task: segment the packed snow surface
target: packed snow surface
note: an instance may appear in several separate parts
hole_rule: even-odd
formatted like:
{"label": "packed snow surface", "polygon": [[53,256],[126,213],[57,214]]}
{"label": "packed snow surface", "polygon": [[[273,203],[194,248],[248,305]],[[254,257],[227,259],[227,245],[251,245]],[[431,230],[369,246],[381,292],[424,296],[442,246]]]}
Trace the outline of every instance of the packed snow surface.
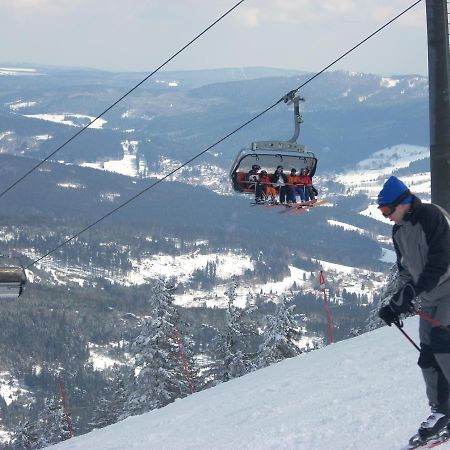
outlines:
{"label": "packed snow surface", "polygon": [[[59,450],[174,450],[248,449],[264,450],[396,450],[403,446],[429,412],[420,370],[416,364],[418,352],[395,327],[385,327],[282,362],[175,402],[164,408],[139,416],[132,417],[116,424],[64,442],[52,447]],[[417,341],[418,319],[414,318],[405,321],[405,330]],[[438,448],[450,450],[450,442]]]}

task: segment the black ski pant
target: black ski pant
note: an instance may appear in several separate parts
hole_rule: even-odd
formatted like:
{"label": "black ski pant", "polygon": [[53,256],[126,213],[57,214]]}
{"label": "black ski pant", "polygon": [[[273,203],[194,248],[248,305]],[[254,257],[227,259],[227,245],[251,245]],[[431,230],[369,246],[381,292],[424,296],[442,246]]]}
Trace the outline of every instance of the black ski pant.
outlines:
{"label": "black ski pant", "polygon": [[[441,299],[434,307],[422,307],[421,311],[428,317],[421,317],[419,329],[421,346],[421,350],[418,363],[422,370],[423,376],[425,381],[427,397],[431,406],[436,408],[440,412],[450,417],[450,407],[449,403],[450,399],[450,299]],[[429,319],[437,320],[441,326],[431,322]]]}
{"label": "black ski pant", "polygon": [[285,185],[279,187],[279,202],[281,203],[285,203],[287,196],[287,189]]}

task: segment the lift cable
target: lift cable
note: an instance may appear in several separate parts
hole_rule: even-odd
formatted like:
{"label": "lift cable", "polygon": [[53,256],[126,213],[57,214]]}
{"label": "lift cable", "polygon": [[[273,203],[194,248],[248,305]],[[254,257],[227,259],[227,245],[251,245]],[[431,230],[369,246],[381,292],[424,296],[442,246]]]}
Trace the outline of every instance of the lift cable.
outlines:
{"label": "lift cable", "polygon": [[153,183],[124,202],[77,233],[29,264],[25,269],[28,269],[40,261],[59,249],[119,210],[130,203],[168,178],[189,164],[251,123],[272,109],[282,101],[286,101],[290,98],[300,89],[312,81],[329,68],[370,39],[422,1],[418,0],[410,6],[372,33],[332,62],[319,72],[309,78],[302,84],[285,95],[276,102],[235,129],[211,145],[171,171],[167,174]]}
{"label": "lift cable", "polygon": [[170,62],[207,32],[239,6],[247,0],[240,0],[206,28],[171,56],[142,80],[124,94],[106,109],[98,115],[90,122],[73,135],[36,165],[30,169],[22,176],[7,188],[0,193],[0,199],[8,192],[27,177],[58,152],[82,133],[99,119],[113,108],[120,102],[134,91],[156,73]]}
{"label": "lift cable", "polygon": [[289,98],[293,97],[295,93],[307,84],[319,76],[324,72],[362,45],[374,36],[380,32],[402,16],[419,4],[423,0],[418,0],[391,19],[382,26],[369,35],[347,51],[340,56],[328,65],[314,75],[298,87],[292,90],[276,103],[277,104]]}

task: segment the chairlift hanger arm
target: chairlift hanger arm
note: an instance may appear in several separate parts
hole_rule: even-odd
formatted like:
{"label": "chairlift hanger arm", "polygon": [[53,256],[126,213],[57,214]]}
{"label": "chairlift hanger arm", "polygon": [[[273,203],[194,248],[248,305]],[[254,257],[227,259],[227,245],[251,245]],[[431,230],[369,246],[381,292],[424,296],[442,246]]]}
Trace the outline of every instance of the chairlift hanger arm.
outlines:
{"label": "chairlift hanger arm", "polygon": [[295,101],[296,99],[299,101],[305,101],[305,99],[304,98],[297,95],[298,89],[293,89],[295,90],[292,90],[283,96],[281,100],[288,104]]}
{"label": "chairlift hanger arm", "polygon": [[287,104],[294,103],[294,125],[295,127],[293,136],[287,142],[295,143],[299,137],[300,131],[300,125],[303,121],[300,113],[299,102],[305,100],[304,98],[297,95],[297,90],[292,90],[281,99]]}

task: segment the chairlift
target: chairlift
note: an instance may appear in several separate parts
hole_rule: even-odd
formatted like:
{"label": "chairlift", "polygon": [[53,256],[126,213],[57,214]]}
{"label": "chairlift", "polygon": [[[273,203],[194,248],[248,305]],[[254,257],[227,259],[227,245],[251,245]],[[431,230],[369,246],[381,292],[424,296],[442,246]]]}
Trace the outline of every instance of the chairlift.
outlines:
{"label": "chairlift", "polygon": [[265,170],[269,174],[275,172],[277,166],[281,165],[287,172],[292,168],[296,168],[299,173],[301,169],[308,168],[311,176],[315,174],[317,163],[317,159],[313,153],[307,150],[305,145],[296,143],[300,133],[300,125],[303,121],[299,109],[299,102],[305,99],[296,95],[294,91],[283,97],[286,104],[294,103],[294,113],[295,127],[294,134],[290,140],[286,141],[263,141],[253,142],[249,148],[245,148],[240,151],[233,164],[230,171],[230,176],[233,188],[236,192],[255,195],[255,190],[254,183],[247,180],[247,175],[254,165],[259,166],[261,170]]}
{"label": "chairlift", "polygon": [[22,293],[27,280],[24,268],[20,259],[21,258],[14,257],[0,256],[0,301],[5,300],[16,300]]}

